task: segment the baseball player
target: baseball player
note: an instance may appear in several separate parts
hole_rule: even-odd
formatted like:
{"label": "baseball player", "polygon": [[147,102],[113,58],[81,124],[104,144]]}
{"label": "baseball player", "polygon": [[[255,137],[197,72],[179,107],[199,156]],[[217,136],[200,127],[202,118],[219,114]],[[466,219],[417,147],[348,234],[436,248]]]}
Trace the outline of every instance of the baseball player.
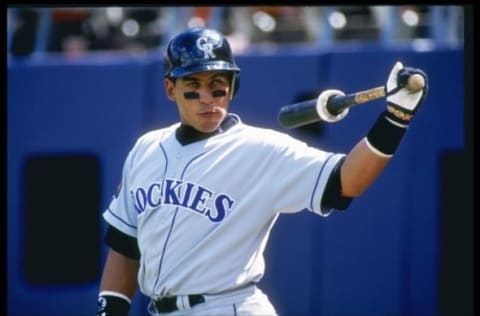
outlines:
{"label": "baseball player", "polygon": [[[412,94],[396,82],[399,71],[424,74],[421,70],[403,66],[399,61],[395,64],[387,80],[387,107],[374,123],[367,135],[347,154],[323,151],[278,131],[248,125],[237,115],[229,112],[229,103],[239,90],[240,70],[235,63],[228,41],[219,31],[205,28],[191,28],[173,37],[167,45],[165,57],[164,86],[168,98],[177,104],[180,120],[172,125],[149,132],[139,138],[127,156],[123,167],[122,180],[109,206],[102,215],[109,225],[105,240],[109,247],[99,291],[97,316],[127,315],[132,298],[138,289],[151,300],[147,308],[149,315],[278,315],[266,294],[257,286],[265,271],[264,251],[272,228],[280,213],[293,213],[306,209],[321,216],[327,216],[335,210],[343,210],[376,179],[394,154],[412,118],[424,100],[426,88]],[[324,102],[339,90],[328,90],[319,95]],[[341,119],[345,112],[330,119]]]}

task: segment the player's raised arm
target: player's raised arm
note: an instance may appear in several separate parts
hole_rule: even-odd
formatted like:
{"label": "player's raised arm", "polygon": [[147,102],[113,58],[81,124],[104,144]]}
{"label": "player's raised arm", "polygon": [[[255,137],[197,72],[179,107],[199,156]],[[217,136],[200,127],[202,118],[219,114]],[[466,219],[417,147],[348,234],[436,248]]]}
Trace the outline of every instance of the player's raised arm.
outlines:
{"label": "player's raised arm", "polygon": [[[371,185],[384,168],[389,160],[394,154],[402,139],[406,131],[411,120],[422,104],[426,95],[428,86],[427,81],[427,75],[421,70],[408,67],[403,67],[402,63],[397,62],[392,69],[389,76],[385,87],[387,98],[387,108],[378,118],[370,130],[367,136],[358,143],[350,152],[347,156],[341,170],[342,195],[349,197],[359,196]],[[425,80],[425,84],[424,88],[416,92],[410,92],[398,79],[400,70],[403,73],[407,72],[411,74],[419,74],[423,76]]]}

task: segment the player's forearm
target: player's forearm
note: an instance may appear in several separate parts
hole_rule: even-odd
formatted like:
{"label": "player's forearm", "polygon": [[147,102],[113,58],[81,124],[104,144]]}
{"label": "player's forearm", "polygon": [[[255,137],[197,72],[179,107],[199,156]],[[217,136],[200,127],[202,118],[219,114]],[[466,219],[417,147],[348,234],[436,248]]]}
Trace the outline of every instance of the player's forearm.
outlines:
{"label": "player's forearm", "polygon": [[389,157],[381,156],[375,153],[369,148],[364,139],[363,139],[353,148],[347,156],[342,166],[341,171],[342,195],[346,197],[355,197],[361,195],[375,180],[383,170],[390,159]]}
{"label": "player's forearm", "polygon": [[111,249],[110,249],[104,269],[100,286],[100,291],[112,291],[124,294],[132,299],[137,289],[137,273],[139,264],[138,261],[127,257]]}

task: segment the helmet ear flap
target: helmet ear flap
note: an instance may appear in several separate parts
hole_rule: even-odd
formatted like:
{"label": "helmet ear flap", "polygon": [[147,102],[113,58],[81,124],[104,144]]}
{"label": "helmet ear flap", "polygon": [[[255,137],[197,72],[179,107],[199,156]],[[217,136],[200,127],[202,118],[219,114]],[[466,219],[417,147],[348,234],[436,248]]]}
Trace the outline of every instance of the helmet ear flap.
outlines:
{"label": "helmet ear flap", "polygon": [[164,77],[166,78],[171,76],[171,72],[173,68],[173,65],[172,60],[170,56],[170,47],[172,42],[170,41],[167,46],[163,60],[164,72]]}
{"label": "helmet ear flap", "polygon": [[230,99],[231,101],[236,94],[237,93],[240,86],[240,75],[241,74],[233,72],[231,80],[230,95]]}

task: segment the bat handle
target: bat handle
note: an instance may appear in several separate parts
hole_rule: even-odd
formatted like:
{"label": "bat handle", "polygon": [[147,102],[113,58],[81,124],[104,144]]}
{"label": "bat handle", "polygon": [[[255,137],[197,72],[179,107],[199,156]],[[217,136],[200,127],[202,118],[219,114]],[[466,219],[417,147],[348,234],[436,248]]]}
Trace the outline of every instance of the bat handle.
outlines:
{"label": "bat handle", "polygon": [[342,96],[333,96],[328,99],[326,106],[327,111],[331,114],[335,116],[341,113],[346,109],[351,107],[357,105],[381,98],[385,96],[385,86],[380,86],[375,88],[374,88]]}

